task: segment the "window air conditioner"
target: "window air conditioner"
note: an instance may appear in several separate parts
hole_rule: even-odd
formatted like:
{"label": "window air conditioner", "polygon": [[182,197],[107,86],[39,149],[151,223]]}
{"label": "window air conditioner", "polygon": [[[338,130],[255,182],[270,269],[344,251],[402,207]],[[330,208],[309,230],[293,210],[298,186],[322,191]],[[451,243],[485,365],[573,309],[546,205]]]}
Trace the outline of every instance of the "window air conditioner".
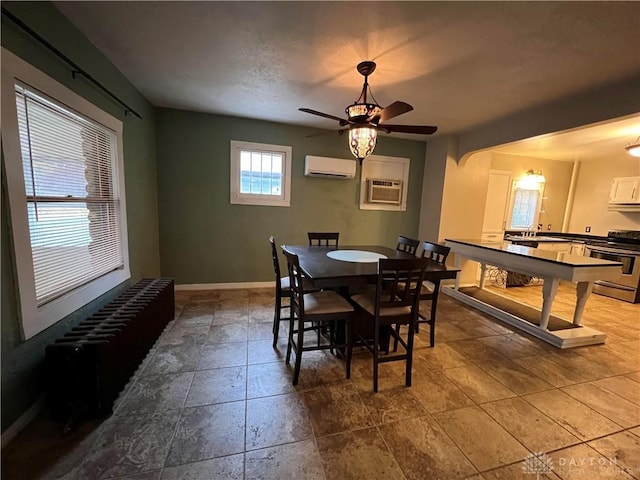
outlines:
{"label": "window air conditioner", "polygon": [[367,179],[368,189],[368,203],[378,203],[399,205],[402,201],[402,181],[397,180]]}
{"label": "window air conditioner", "polygon": [[356,160],[322,157],[307,155],[305,158],[305,176],[342,179],[347,179],[354,178],[356,171]]}

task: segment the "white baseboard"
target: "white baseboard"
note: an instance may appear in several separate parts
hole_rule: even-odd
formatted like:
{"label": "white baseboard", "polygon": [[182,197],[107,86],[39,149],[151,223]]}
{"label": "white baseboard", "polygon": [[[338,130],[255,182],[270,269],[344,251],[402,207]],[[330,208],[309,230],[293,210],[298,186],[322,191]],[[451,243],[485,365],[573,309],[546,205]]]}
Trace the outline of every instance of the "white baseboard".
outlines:
{"label": "white baseboard", "polygon": [[175,291],[204,290],[220,290],[254,288],[275,288],[275,281],[271,281],[269,282],[251,282],[229,283],[196,284],[181,284],[175,285]]}
{"label": "white baseboard", "polygon": [[1,434],[1,448],[3,448],[25,428],[30,422],[34,420],[43,409],[45,405],[45,395],[43,394],[38,399],[30,408],[26,411],[10,426]]}

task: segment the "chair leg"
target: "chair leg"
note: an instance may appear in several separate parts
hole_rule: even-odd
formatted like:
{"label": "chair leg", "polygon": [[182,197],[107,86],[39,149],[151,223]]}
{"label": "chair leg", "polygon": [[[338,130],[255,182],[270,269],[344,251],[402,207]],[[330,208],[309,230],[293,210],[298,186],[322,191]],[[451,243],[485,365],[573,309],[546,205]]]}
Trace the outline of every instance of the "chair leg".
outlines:
{"label": "chair leg", "polygon": [[285,361],[286,364],[289,364],[293,338],[294,326],[294,319],[293,308],[292,304],[289,308],[290,312],[288,337],[287,350]]}
{"label": "chair leg", "polygon": [[296,348],[295,355],[296,355],[294,371],[294,375],[292,383],[294,386],[298,384],[300,370],[301,366],[301,362],[302,352],[304,341],[304,324],[299,321],[298,326],[298,331]]}
{"label": "chair leg", "polygon": [[273,348],[275,348],[277,344],[279,332],[279,327],[281,319],[281,297],[276,295],[274,318],[272,331],[273,335]]}
{"label": "chair leg", "polygon": [[416,322],[408,325],[407,349],[406,366],[406,386],[410,387],[412,383],[412,367],[413,353],[414,335]]}
{"label": "chair leg", "polygon": [[346,320],[346,342],[347,346],[346,351],[346,378],[350,380],[351,372],[351,364],[353,344],[352,341],[352,319],[350,318]]}
{"label": "chair leg", "polygon": [[430,316],[430,347],[434,348],[435,344],[435,334],[436,316],[437,298],[436,294],[432,300]]}
{"label": "chair leg", "polygon": [[376,327],[374,333],[373,358],[373,389],[374,393],[378,393],[378,367],[379,345],[379,328],[376,324]]}

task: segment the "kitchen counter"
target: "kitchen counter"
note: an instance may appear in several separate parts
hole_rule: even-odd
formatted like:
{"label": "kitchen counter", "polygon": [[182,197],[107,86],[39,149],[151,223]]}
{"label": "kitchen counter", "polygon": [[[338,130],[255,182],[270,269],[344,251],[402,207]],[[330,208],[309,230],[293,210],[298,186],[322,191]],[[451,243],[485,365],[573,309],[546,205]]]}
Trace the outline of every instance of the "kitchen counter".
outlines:
{"label": "kitchen counter", "polygon": [[[497,317],[560,348],[567,348],[604,342],[605,335],[595,329],[581,326],[581,320],[587,300],[592,290],[594,281],[611,279],[619,275],[622,267],[621,263],[595,258],[552,251],[504,242],[485,242],[475,239],[445,239],[445,243],[455,255],[455,267],[460,267],[462,258],[478,262],[481,266],[479,289],[483,290],[487,265],[493,265],[503,269],[537,277],[543,279],[543,304],[537,324],[513,314],[493,307],[485,301],[479,300],[472,295],[466,295],[460,288],[458,278],[454,288],[442,291]],[[551,307],[557,291],[560,280],[577,282],[577,298],[572,323],[556,317],[552,320],[561,326],[550,331],[549,326]]]}

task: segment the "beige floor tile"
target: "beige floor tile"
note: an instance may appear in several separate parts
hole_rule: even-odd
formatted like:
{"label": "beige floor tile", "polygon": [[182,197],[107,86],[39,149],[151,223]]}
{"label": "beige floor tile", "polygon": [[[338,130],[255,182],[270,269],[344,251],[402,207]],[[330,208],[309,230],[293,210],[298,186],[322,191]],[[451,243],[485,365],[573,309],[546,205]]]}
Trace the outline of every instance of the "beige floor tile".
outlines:
{"label": "beige floor tile", "polygon": [[371,417],[374,423],[378,425],[403,419],[425,415],[427,412],[415,396],[411,387],[408,388],[403,385],[393,385],[386,388],[380,387],[378,394],[372,391],[371,383],[365,381],[356,383],[359,394]]}
{"label": "beige floor tile", "polygon": [[640,405],[640,383],[636,382],[627,376],[618,376],[614,377],[611,377],[593,382],[598,386],[617,394],[629,401],[635,403],[636,405]]}
{"label": "beige floor tile", "polygon": [[174,436],[166,463],[167,466],[173,466],[244,452],[245,422],[245,401],[243,401],[201,406],[184,409]]}
{"label": "beige floor tile", "polygon": [[414,395],[420,402],[428,412],[432,413],[446,411],[475,404],[469,397],[440,371],[432,372],[429,371],[425,372],[417,371],[413,378],[412,390]]}
{"label": "beige floor tile", "polygon": [[462,367],[445,370],[444,374],[466,394],[473,400],[478,403],[486,402],[516,396],[516,394],[510,390],[504,385],[478,367],[474,366]]}
{"label": "beige floor tile", "polygon": [[636,478],[640,478],[640,437],[628,432],[621,432],[589,442],[589,445],[601,454],[616,464],[628,473]]}
{"label": "beige floor tile", "polygon": [[433,415],[444,430],[471,461],[480,472],[524,459],[529,453],[520,443],[479,407],[473,406]]}
{"label": "beige floor tile", "polygon": [[286,340],[286,336],[281,329],[280,337],[275,350],[272,345],[272,339],[265,340],[251,341],[247,342],[248,348],[248,365],[263,363],[276,362],[282,362],[283,364],[286,354],[286,348],[287,344]]}
{"label": "beige floor tile", "polygon": [[185,407],[190,407],[209,404],[219,403],[242,400],[246,399],[246,367],[242,366],[207,370],[196,371],[186,400]]}
{"label": "beige floor tile", "polygon": [[280,395],[247,400],[246,419],[246,451],[269,447],[287,443],[306,440],[312,438],[313,434],[307,408],[296,392],[291,394]]}
{"label": "beige floor tile", "polygon": [[565,393],[559,390],[550,390],[531,394],[522,397],[538,409],[582,440],[591,440],[598,437],[618,431],[621,427],[597,412]]}
{"label": "beige floor tile", "polygon": [[318,449],[314,441],[308,440],[300,442],[292,443],[263,449],[246,452],[246,480],[285,479],[325,480],[325,475]]}
{"label": "beige floor tile", "polygon": [[357,389],[351,384],[341,384],[339,385],[324,386],[303,392],[300,394],[308,409],[315,435],[318,437],[356,429],[371,427],[374,423],[359,395]]}
{"label": "beige floor tile", "polygon": [[272,395],[276,395],[294,392],[296,388],[292,385],[293,367],[287,365],[283,362],[273,362],[251,365],[247,366],[247,397],[248,399]]}
{"label": "beige floor tile", "polygon": [[539,353],[535,348],[533,348],[518,340],[517,334],[511,334],[509,335],[500,335],[485,337],[477,339],[482,343],[495,350],[502,355],[509,358],[515,358],[533,355]]}
{"label": "beige floor tile", "polygon": [[578,480],[610,479],[621,480],[630,480],[633,478],[615,463],[586,444],[583,444],[554,452],[548,455],[552,458],[555,473],[563,479]]}
{"label": "beige floor tile", "polygon": [[512,391],[518,394],[525,394],[554,388],[554,386],[541,378],[537,375],[511,360],[506,359],[502,362],[482,365],[479,367],[506,386]]}
{"label": "beige floor tile", "polygon": [[243,480],[244,468],[244,453],[228,456],[166,468],[162,470],[160,480],[181,480],[185,479],[194,480]]}
{"label": "beige floor tile", "polygon": [[559,479],[548,466],[541,462],[534,463],[523,461],[508,466],[502,467],[486,472],[482,472],[482,479],[487,480],[548,480],[546,479],[554,480]]}
{"label": "beige floor tile", "polygon": [[560,387],[573,384],[587,381],[587,378],[582,376],[579,372],[569,369],[559,365],[543,355],[536,355],[536,356],[516,358],[514,362],[542,378],[549,383],[556,387]]}
{"label": "beige floor tile", "polygon": [[633,372],[626,375],[629,378],[639,383],[640,383],[640,371],[636,371],[638,372]]}
{"label": "beige floor tile", "polygon": [[200,370],[247,365],[247,342],[236,342],[232,343],[210,344],[204,345],[198,365],[197,369]]}
{"label": "beige floor tile", "polygon": [[318,438],[318,445],[327,479],[355,480],[370,479],[384,479],[405,480],[405,476],[376,428],[370,428]]}
{"label": "beige floor tile", "polygon": [[239,342],[247,341],[248,335],[248,324],[225,324],[223,325],[215,325],[211,326],[207,336],[206,342],[210,344],[222,343]]}
{"label": "beige floor tile", "polygon": [[521,398],[511,398],[483,404],[479,406],[484,410],[506,430],[510,433],[532,452],[547,452],[580,443],[582,441]]}
{"label": "beige floor tile", "polygon": [[640,406],[630,402],[622,397],[593,383],[585,383],[562,388],[561,390],[605,416],[619,425],[626,427],[631,427],[640,425]]}
{"label": "beige floor tile", "polygon": [[468,359],[475,364],[498,363],[502,361],[506,358],[494,349],[479,341],[479,339],[468,339],[451,342],[450,341],[449,346]]}
{"label": "beige floor tile", "polygon": [[416,369],[440,370],[470,365],[470,361],[461,354],[453,349],[445,343],[439,343],[433,348],[422,349],[414,351],[414,365]]}
{"label": "beige floor tile", "polygon": [[383,438],[400,465],[408,480],[421,480],[427,478],[433,480],[441,479],[446,480],[453,478],[464,478],[477,472],[474,467],[447,435],[440,425],[430,415],[417,418],[404,420],[383,425],[379,427]]}

